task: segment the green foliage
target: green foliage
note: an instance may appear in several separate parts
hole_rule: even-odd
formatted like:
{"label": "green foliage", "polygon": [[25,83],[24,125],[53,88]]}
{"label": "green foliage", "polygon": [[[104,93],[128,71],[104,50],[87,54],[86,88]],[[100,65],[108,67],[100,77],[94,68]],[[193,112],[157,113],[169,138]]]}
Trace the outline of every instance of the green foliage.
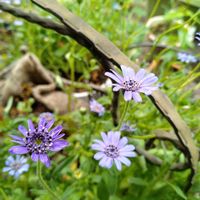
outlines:
{"label": "green foliage", "polygon": [[[150,152],[163,160],[163,165],[159,167],[148,163],[141,155],[131,160],[132,164],[129,168],[124,167],[120,173],[113,168],[109,170],[99,167],[97,162],[93,158],[93,153],[90,147],[93,139],[100,137],[100,132],[114,129],[110,109],[111,109],[112,93],[108,88],[108,95],[101,97],[98,101],[106,107],[106,112],[104,116],[98,117],[88,111],[84,112],[77,110],[62,116],[56,116],[57,123],[62,123],[66,132],[70,146],[61,152],[51,155],[52,165],[50,169],[43,169],[43,176],[50,186],[62,199],[73,200],[134,200],[180,200],[184,199],[193,200],[200,200],[199,188],[200,182],[200,172],[196,176],[195,181],[190,191],[186,195],[184,188],[190,170],[175,172],[170,171],[171,164],[179,161],[184,162],[184,156],[170,143],[156,140]],[[199,25],[199,16],[196,16],[198,7],[191,7],[186,4],[172,0],[166,9],[161,9],[161,22],[155,20],[151,26],[146,26],[149,16],[153,16],[155,12],[146,14],[147,2],[127,0],[123,1],[87,0],[82,1],[60,0],[67,8],[81,17],[88,23],[112,41],[133,60],[137,62],[143,67],[147,67],[153,61],[157,63],[153,70],[159,77],[159,82],[164,84],[161,88],[170,98],[183,118],[194,133],[194,138],[198,147],[200,143],[200,130],[199,126],[200,110],[200,100],[195,97],[195,93],[199,92],[200,86],[198,82],[200,74],[199,70],[200,64],[185,64],[177,61],[177,52],[186,50],[192,52],[198,57],[200,52],[194,48],[193,36]],[[63,36],[34,24],[24,21],[22,26],[13,25],[16,18],[0,12],[0,17],[9,24],[12,35],[2,34],[0,38],[6,45],[2,45],[3,52],[0,56],[0,68],[3,68],[21,56],[19,49],[22,45],[26,45],[30,51],[36,54],[47,68],[58,74],[57,83],[60,88],[64,88],[60,79],[60,75],[73,80],[88,82],[91,77],[91,72],[101,67],[96,59],[92,56],[90,52],[68,37]],[[130,143],[144,147],[146,141],[139,139],[134,139],[133,135],[142,136],[153,134],[158,130],[168,131],[172,129],[167,121],[163,117],[149,99],[143,96],[143,102],[139,104],[131,102],[125,119],[135,124],[137,129],[134,133],[122,133],[130,138]],[[0,170],[1,179],[0,184],[0,199],[17,200],[27,200],[31,199],[42,200],[51,200],[50,195],[42,189],[36,176],[36,165],[29,158],[30,170],[16,180]],[[13,144],[8,135],[18,133],[17,128],[20,123],[26,125],[26,120],[30,118],[36,121],[37,116],[34,112],[33,107],[34,102],[31,98],[17,103],[16,108],[21,115],[13,117],[10,112],[14,100],[10,98],[0,121],[0,169],[4,167],[5,161],[9,154],[8,150]],[[21,7],[27,10],[35,10],[43,16],[54,18],[29,2],[23,0]],[[152,48],[132,48],[133,45],[139,45],[147,40],[151,42],[154,37]],[[121,94],[119,114],[122,113],[124,102]],[[155,48],[158,43],[168,46],[162,50]],[[190,3],[196,6],[195,1]],[[0,25],[3,29],[3,24]]]}

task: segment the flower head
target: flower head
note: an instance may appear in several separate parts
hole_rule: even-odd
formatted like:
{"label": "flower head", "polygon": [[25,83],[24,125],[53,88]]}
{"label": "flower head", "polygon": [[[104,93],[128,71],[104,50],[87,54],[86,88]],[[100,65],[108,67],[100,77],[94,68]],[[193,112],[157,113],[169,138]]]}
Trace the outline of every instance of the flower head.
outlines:
{"label": "flower head", "polygon": [[129,124],[131,123],[129,121],[127,122],[122,123],[122,127],[121,125],[120,131],[123,131],[132,132],[136,130],[137,129],[133,127],[135,126]]}
{"label": "flower head", "polygon": [[27,171],[28,171],[29,167],[29,164],[27,164],[27,159],[25,157],[18,155],[17,155],[15,159],[13,156],[9,156],[6,161],[5,164],[7,166],[3,168],[3,172],[8,172],[9,174],[10,175],[15,177],[16,178],[17,178],[23,173]]}
{"label": "flower head", "polygon": [[45,118],[45,119],[47,122],[53,120],[54,119],[54,115],[50,112],[44,112],[40,114],[39,117],[40,118]]}
{"label": "flower head", "polygon": [[67,146],[68,146],[68,142],[60,139],[66,134],[60,134],[61,130],[62,132],[62,127],[63,126],[59,125],[55,127],[51,130],[49,130],[52,126],[54,123],[54,119],[48,121],[44,118],[40,118],[39,121],[38,126],[39,127],[35,128],[31,120],[28,120],[28,131],[24,126],[20,125],[19,124],[18,130],[23,134],[24,138],[22,138],[18,136],[11,135],[12,139],[13,137],[13,142],[15,142],[19,144],[18,146],[14,146],[9,149],[10,154],[30,154],[33,161],[35,161],[35,162],[39,160],[43,163],[48,167],[50,166],[50,160],[47,154],[49,150],[54,152],[59,151]]}
{"label": "flower head", "polygon": [[122,170],[122,166],[121,163],[125,164],[126,166],[130,166],[131,162],[130,161],[127,157],[135,157],[137,153],[133,152],[135,148],[133,145],[127,145],[128,141],[129,140],[125,137],[120,138],[120,132],[116,132],[110,131],[107,134],[103,132],[101,134],[103,141],[99,140],[94,140],[95,144],[92,144],[92,149],[98,151],[94,156],[94,159],[99,160],[100,160],[99,165],[106,168],[111,168],[114,162],[118,170]]}
{"label": "flower head", "polygon": [[198,61],[196,57],[191,54],[186,53],[182,52],[180,52],[176,55],[178,56],[178,60],[182,61],[180,62],[189,63],[196,63]]}
{"label": "flower head", "polygon": [[152,85],[159,79],[153,73],[147,74],[146,75],[146,71],[144,69],[140,69],[136,74],[132,68],[121,65],[122,72],[123,76],[119,74],[113,70],[111,70],[112,72],[113,73],[107,72],[104,74],[117,82],[112,84],[114,86],[113,91],[118,91],[121,89],[122,89],[126,92],[124,92],[124,97],[125,101],[129,101],[132,99],[133,99],[137,102],[141,102],[143,100],[142,99],[139,93],[143,93],[147,95],[150,95],[153,91],[158,89],[158,86],[156,85]]}
{"label": "flower head", "polygon": [[91,111],[96,113],[100,116],[102,116],[105,112],[105,108],[102,106],[104,105],[102,105],[95,100],[93,99],[91,100],[90,101],[90,106],[89,104],[90,108]]}
{"label": "flower head", "polygon": [[200,32],[197,32],[195,35],[195,39],[197,42],[197,46],[200,46]]}

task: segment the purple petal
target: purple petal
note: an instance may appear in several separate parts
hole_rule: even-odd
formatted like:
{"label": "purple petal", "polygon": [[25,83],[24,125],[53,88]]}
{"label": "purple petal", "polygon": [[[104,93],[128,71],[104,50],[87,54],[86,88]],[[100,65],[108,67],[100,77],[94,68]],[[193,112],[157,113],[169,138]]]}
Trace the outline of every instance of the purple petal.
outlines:
{"label": "purple petal", "polygon": [[130,101],[132,98],[132,91],[125,91],[124,93],[124,97],[125,101]]}
{"label": "purple petal", "polygon": [[30,120],[28,120],[28,123],[29,131],[31,134],[35,132],[35,128],[32,121]]}
{"label": "purple petal", "polygon": [[121,171],[122,167],[121,163],[118,159],[114,159],[115,164],[118,170]]}
{"label": "purple petal", "polygon": [[56,121],[53,119],[48,122],[47,123],[45,127],[46,129],[50,129],[54,123]]}
{"label": "purple petal", "polygon": [[99,160],[105,156],[106,155],[102,152],[99,152],[95,154],[94,157],[95,160]]}
{"label": "purple petal", "polygon": [[109,168],[109,170],[112,166],[113,164],[113,159],[108,157],[105,162],[105,167]]}
{"label": "purple petal", "polygon": [[57,135],[62,131],[62,127],[63,126],[59,125],[55,127],[48,133],[52,136],[52,137]]}
{"label": "purple petal", "polygon": [[117,158],[120,162],[124,163],[126,166],[130,166],[131,164],[130,160],[123,156],[121,156]]}
{"label": "purple petal", "polygon": [[38,131],[41,131],[45,128],[46,120],[45,118],[41,117],[38,124]]}
{"label": "purple petal", "polygon": [[37,162],[39,159],[39,154],[33,153],[32,153],[31,157],[34,162]]}
{"label": "purple petal", "polygon": [[132,151],[136,149],[135,148],[133,145],[126,145],[126,146],[120,149],[119,151],[122,152]]}
{"label": "purple petal", "polygon": [[10,148],[9,151],[11,154],[25,154],[29,152],[27,148],[23,146],[14,146]]}
{"label": "purple petal", "polygon": [[63,137],[65,134],[63,133],[64,134],[60,134],[53,137],[53,139],[54,141],[59,139]]}
{"label": "purple petal", "polygon": [[63,140],[57,140],[59,141],[54,141],[52,146],[50,148],[51,151],[59,151],[69,145],[69,143],[67,141]]}
{"label": "purple petal", "polygon": [[141,80],[142,81],[139,83],[144,83],[145,82],[149,79],[156,77],[155,74],[151,73],[147,75]]}
{"label": "purple petal", "polygon": [[39,157],[41,162],[45,164],[47,166],[45,167],[50,167],[50,161],[49,157],[45,154],[40,154]]}
{"label": "purple petal", "polygon": [[99,144],[92,144],[91,147],[91,149],[99,151],[104,151],[104,148]]}
{"label": "purple petal", "polygon": [[154,77],[149,78],[142,82],[142,86],[141,87],[152,85],[154,83],[158,80],[158,77],[154,76]]}
{"label": "purple petal", "polygon": [[120,138],[120,132],[118,131],[114,132],[113,133],[112,140],[112,144],[116,146],[118,145]]}
{"label": "purple petal", "polygon": [[133,69],[129,67],[123,65],[119,66],[121,67],[125,82],[126,81],[130,81],[128,80],[133,79],[134,76],[135,78],[135,73]]}
{"label": "purple petal", "polygon": [[13,140],[11,141],[24,145],[24,141],[23,138],[13,135],[9,135],[11,136]]}
{"label": "purple petal", "polygon": [[108,137],[104,132],[101,132],[101,134],[103,141],[105,144],[106,146],[109,142]]}
{"label": "purple petal", "polygon": [[141,82],[139,81],[143,79],[145,74],[146,74],[146,70],[142,69],[141,69],[136,73],[135,78],[138,82]]}
{"label": "purple petal", "polygon": [[135,152],[129,151],[126,152],[125,150],[124,152],[120,152],[120,156],[129,157],[136,157],[137,155]]}
{"label": "purple petal", "polygon": [[[120,91],[118,90],[123,89],[123,87],[117,84],[115,84],[114,88],[113,86],[113,91]],[[113,85],[114,85],[114,84],[113,83]]]}
{"label": "purple petal", "polygon": [[117,83],[122,84],[121,80],[115,75],[109,72],[106,72],[105,75],[117,82]]}
{"label": "purple petal", "polygon": [[115,71],[111,69],[109,69],[113,72],[114,76],[115,74],[117,78],[122,82],[124,81],[123,77],[120,75]]}
{"label": "purple petal", "polygon": [[142,102],[142,99],[139,93],[137,92],[132,92],[132,96],[135,102]]}
{"label": "purple petal", "polygon": [[99,164],[101,167],[105,167],[106,166],[107,156],[105,156],[100,160]]}
{"label": "purple petal", "polygon": [[105,144],[101,141],[96,139],[93,141],[95,142],[102,146],[102,148],[105,148]]}
{"label": "purple petal", "polygon": [[28,132],[26,128],[24,126],[20,125],[19,124],[18,129],[26,138]]}
{"label": "purple petal", "polygon": [[128,142],[128,139],[126,137],[122,137],[124,138],[121,138],[119,142],[118,147],[120,149],[125,146]]}

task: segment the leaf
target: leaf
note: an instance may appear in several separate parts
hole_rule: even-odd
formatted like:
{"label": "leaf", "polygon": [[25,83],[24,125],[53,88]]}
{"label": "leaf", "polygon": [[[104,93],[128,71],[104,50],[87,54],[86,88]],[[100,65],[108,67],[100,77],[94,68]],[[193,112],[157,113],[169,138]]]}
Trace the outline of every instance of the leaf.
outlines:
{"label": "leaf", "polygon": [[187,197],[184,193],[181,189],[179,189],[181,188],[176,185],[169,183],[168,184],[170,187],[171,185],[171,188],[175,191],[177,195],[181,197],[183,199],[187,200]]}

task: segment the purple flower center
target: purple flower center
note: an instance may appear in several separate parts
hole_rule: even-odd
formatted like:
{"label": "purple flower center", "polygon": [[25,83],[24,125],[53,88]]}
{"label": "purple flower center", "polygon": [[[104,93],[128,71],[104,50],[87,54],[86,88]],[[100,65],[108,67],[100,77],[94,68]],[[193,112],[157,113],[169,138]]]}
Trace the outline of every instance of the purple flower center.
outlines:
{"label": "purple flower center", "polygon": [[134,80],[130,80],[128,81],[124,81],[123,83],[125,91],[126,90],[131,91],[135,91],[139,89],[140,88],[140,84],[136,81]]}
{"label": "purple flower center", "polygon": [[47,153],[47,152],[52,145],[53,145],[52,141],[52,137],[44,128],[42,131],[38,131],[36,127],[36,129],[35,132],[31,134],[28,133],[25,139],[25,145],[29,151],[30,153],[34,153],[38,154]]}
{"label": "purple flower center", "polygon": [[15,170],[17,170],[21,168],[21,164],[17,162],[15,162],[11,164],[11,168]]}
{"label": "purple flower center", "polygon": [[105,152],[106,156],[113,158],[117,158],[119,155],[119,150],[116,146],[112,145],[109,145],[105,147]]}

